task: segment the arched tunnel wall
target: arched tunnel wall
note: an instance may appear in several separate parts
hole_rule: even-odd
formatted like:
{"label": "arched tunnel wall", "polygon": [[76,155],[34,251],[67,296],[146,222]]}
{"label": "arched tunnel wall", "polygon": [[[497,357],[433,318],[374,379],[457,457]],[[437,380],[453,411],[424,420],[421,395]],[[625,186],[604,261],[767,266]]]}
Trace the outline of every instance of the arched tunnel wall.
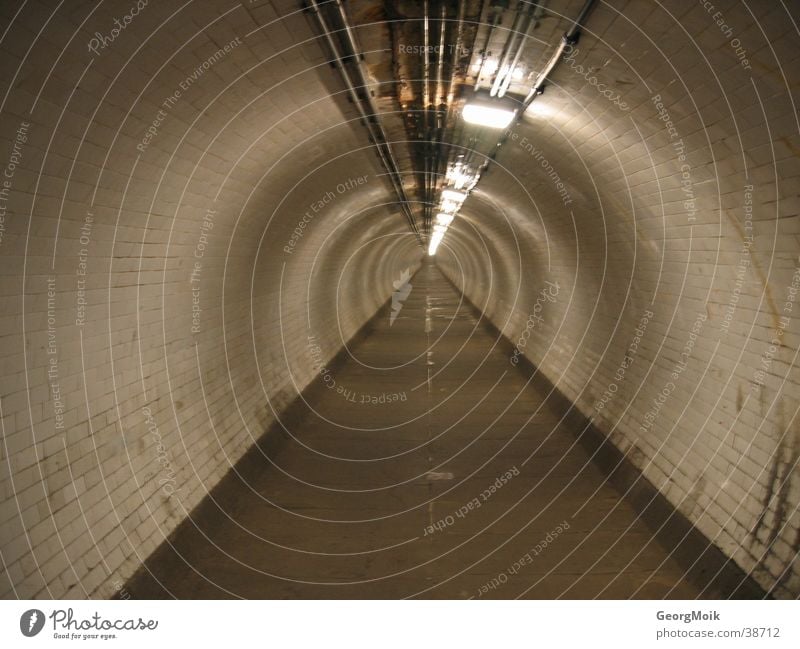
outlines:
{"label": "arched tunnel wall", "polygon": [[796,588],[800,524],[796,505],[799,454],[796,292],[800,278],[798,254],[798,117],[786,84],[796,84],[797,54],[791,46],[794,31],[775,7],[755,22],[744,6],[726,6],[724,16],[749,59],[746,64],[702,8],[682,4],[675,16],[646,5],[600,4],[579,43],[566,57],[541,101],[543,110],[513,127],[492,168],[437,257],[440,267],[541,372],[613,441],[642,472],[703,533],[768,588]]}
{"label": "arched tunnel wall", "polygon": [[[3,269],[2,476],[3,596],[110,596],[219,480],[341,347],[391,295],[393,279],[417,266],[422,253],[395,205],[340,88],[329,90],[330,68],[313,38],[307,18],[296,12],[259,29],[245,10],[222,3],[198,3],[182,13],[175,5],[150,3],[136,16],[114,46],[87,55],[87,42],[129,8],[125,4],[54,13],[44,6],[22,9],[3,43],[4,76],[14,79],[3,104],[3,149],[10,188],[0,252]],[[52,58],[26,56],[30,50],[50,49]],[[6,25],[12,5],[2,8]]]}
{"label": "arched tunnel wall", "polygon": [[[146,2],[108,46],[87,47],[137,3],[76,4],[69,10],[3,3],[3,69],[1,159],[7,196],[0,242],[2,367],[0,374],[3,573],[0,596],[110,596],[392,293],[392,282],[419,263],[421,251],[396,205],[383,173],[306,17],[289,1],[247,7],[215,0],[186,6]],[[747,55],[748,70],[703,4],[686,3],[673,10],[642,2],[599,3],[570,62],[562,62],[533,112],[517,124],[442,245],[436,264],[582,412],[594,421],[661,492],[735,561],[780,595],[800,591],[798,492],[798,307],[792,303],[798,283],[798,122],[791,94],[797,86],[796,31],[777,5],[763,5],[756,21],[746,5],[718,2]],[[586,81],[592,75],[621,94],[618,104]]]}

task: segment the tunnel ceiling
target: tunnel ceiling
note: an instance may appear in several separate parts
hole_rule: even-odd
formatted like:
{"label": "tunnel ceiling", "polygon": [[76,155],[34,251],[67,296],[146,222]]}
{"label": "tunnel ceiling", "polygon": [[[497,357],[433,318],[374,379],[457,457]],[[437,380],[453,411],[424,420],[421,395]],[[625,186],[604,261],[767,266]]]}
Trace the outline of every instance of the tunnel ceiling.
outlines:
{"label": "tunnel ceiling", "polygon": [[[423,263],[433,263],[542,376],[603,434],[701,533],[774,596],[800,594],[798,371],[800,252],[800,120],[797,113],[799,13],[794,5],[767,1],[696,3],[470,0],[310,2],[205,0],[182,4],[123,0],[111,2],[5,2],[0,5],[2,48],[0,223],[3,463],[3,596],[112,596],[292,403]],[[504,100],[517,112],[507,127],[495,130],[465,123],[464,107],[498,85],[497,72],[509,74]],[[467,165],[466,196],[432,256],[427,252],[456,162]],[[425,62],[426,23],[430,47],[448,54]]]}

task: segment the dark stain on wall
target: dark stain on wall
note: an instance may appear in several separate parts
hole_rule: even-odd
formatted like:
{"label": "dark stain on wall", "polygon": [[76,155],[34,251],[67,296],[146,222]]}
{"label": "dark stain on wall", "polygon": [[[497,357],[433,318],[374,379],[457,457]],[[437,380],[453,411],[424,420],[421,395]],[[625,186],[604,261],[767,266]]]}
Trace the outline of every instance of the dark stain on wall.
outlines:
{"label": "dark stain on wall", "polygon": [[[765,492],[761,502],[761,511],[751,531],[750,543],[751,549],[758,539],[759,532],[764,528],[770,504],[775,496],[775,487],[779,477],[781,458],[783,454],[783,436],[781,436],[773,453],[770,460]],[[763,390],[761,393],[761,401],[763,407]],[[761,564],[764,557],[762,556],[758,564]]]}
{"label": "dark stain on wall", "polygon": [[[759,565],[763,567],[765,559],[776,540],[782,535],[788,536],[789,529],[788,524],[794,512],[790,505],[790,495],[792,480],[800,455],[800,435],[796,426],[791,433],[785,426],[783,400],[778,403],[777,416],[779,439],[771,461],[768,479],[768,488],[762,501],[762,511],[752,531],[751,546],[755,543],[759,532],[767,526],[766,521],[770,506],[774,502],[774,515],[764,542],[765,550],[759,560]],[[800,549],[800,528],[795,533],[792,545],[794,552],[792,560],[788,562],[776,585],[783,583],[791,573],[790,569]]]}

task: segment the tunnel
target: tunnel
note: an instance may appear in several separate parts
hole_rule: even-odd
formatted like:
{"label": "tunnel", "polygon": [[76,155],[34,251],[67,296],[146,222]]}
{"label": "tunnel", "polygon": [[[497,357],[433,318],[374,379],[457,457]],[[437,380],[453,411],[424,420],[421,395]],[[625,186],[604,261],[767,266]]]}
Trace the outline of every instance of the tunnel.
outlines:
{"label": "tunnel", "polygon": [[722,0],[666,3],[649,0],[120,0],[100,1],[10,0],[0,4],[0,301],[1,538],[0,591],[4,599],[794,599],[800,596],[800,381],[797,358],[800,335],[800,120],[798,113],[800,11],[796,2]]}

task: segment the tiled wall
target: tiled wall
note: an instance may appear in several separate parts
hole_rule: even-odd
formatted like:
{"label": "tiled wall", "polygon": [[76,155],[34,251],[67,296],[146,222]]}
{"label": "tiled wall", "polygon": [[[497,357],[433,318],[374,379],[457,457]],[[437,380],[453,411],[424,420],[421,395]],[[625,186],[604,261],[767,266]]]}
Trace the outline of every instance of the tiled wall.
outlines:
{"label": "tiled wall", "polygon": [[[655,3],[599,3],[570,61],[559,65],[548,88],[508,139],[449,235],[448,248],[437,256],[441,267],[542,372],[612,439],[677,508],[762,585],[779,597],[800,591],[800,513],[796,510],[800,495],[797,350],[800,337],[800,307],[794,300],[800,281],[800,140],[797,112],[798,56],[795,30],[780,3],[757,3],[755,19],[743,4],[721,3],[709,14],[702,2],[663,5],[678,14],[669,15]],[[736,52],[731,42],[747,52],[748,70]],[[717,10],[734,32],[721,30]],[[568,196],[554,183],[565,182]]]}
{"label": "tiled wall", "polygon": [[[28,4],[17,17],[2,50],[3,79],[17,76],[4,101],[0,161],[16,155],[0,244],[2,280],[0,403],[2,418],[0,535],[3,549],[0,597],[110,597],[314,376],[309,334],[320,349],[317,361],[327,362],[392,293],[392,281],[421,254],[398,209],[374,206],[389,195],[376,155],[365,150],[365,132],[346,102],[329,94],[342,88],[318,46],[296,45],[313,37],[303,14],[277,20],[269,4],[249,11],[228,2],[205,2],[170,18],[177,5],[150,2],[108,47],[95,54],[87,49],[95,31],[103,33],[131,8],[122,2],[102,5],[82,24],[94,6],[87,3],[57,12],[37,38],[52,9]],[[9,2],[0,8],[6,25],[17,8]],[[306,213],[310,214],[299,238],[291,235]]]}

